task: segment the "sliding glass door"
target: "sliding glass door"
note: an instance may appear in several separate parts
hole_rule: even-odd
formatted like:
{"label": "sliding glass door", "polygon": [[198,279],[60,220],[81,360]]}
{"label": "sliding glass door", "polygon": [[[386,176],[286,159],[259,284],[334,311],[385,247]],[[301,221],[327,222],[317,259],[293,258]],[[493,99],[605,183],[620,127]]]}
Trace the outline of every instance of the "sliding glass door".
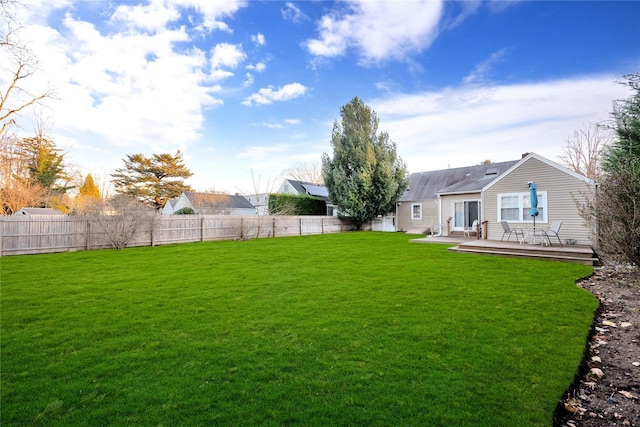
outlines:
{"label": "sliding glass door", "polygon": [[480,221],[480,202],[476,200],[471,201],[461,201],[453,203],[454,221],[454,225],[453,229],[458,230],[462,230],[467,227],[471,227],[472,223],[477,220]]}

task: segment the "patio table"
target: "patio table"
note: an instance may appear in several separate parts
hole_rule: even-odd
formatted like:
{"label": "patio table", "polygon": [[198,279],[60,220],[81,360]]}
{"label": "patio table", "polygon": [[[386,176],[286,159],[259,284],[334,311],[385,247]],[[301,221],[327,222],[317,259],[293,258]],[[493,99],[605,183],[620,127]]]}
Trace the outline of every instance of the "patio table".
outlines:
{"label": "patio table", "polygon": [[[524,238],[522,243],[526,242],[532,245],[540,244],[541,246],[545,246],[550,245],[546,236],[543,229],[524,229]],[[527,240],[530,236],[531,238],[528,242]]]}

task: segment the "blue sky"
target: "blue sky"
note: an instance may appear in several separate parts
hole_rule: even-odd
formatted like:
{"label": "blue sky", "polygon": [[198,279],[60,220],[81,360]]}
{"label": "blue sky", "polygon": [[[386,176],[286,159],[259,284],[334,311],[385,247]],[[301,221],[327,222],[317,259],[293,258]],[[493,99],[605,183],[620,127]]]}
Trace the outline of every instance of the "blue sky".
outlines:
{"label": "blue sky", "polygon": [[[262,192],[279,183],[282,170],[300,163],[319,163],[323,152],[331,152],[330,140],[333,121],[340,119],[339,108],[357,95],[378,113],[381,131],[388,132],[412,172],[473,165],[488,159],[496,162],[516,159],[530,150],[557,162],[565,140],[576,130],[608,118],[612,101],[630,95],[626,88],[616,83],[625,74],[640,71],[640,1],[374,1],[328,2],[155,0],[145,1],[84,1],[50,0],[43,2],[28,1],[29,8],[21,17],[25,25],[21,34],[40,59],[40,71],[30,90],[51,86],[58,94],[41,113],[47,118],[47,131],[67,153],[67,160],[104,182],[128,154],[182,151],[193,176],[188,182],[197,190],[253,193],[252,173]],[[22,117],[24,132],[33,129],[33,118]]]}

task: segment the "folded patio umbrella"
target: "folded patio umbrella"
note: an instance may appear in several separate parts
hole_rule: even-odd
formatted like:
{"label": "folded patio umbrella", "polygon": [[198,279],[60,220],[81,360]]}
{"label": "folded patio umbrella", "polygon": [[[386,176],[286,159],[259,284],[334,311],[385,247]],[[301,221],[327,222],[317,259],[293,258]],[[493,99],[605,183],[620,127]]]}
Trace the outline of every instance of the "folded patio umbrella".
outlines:
{"label": "folded patio umbrella", "polygon": [[533,217],[533,230],[535,236],[535,220],[539,213],[538,209],[538,201],[536,183],[534,182],[529,182],[530,194],[530,208],[529,215]]}

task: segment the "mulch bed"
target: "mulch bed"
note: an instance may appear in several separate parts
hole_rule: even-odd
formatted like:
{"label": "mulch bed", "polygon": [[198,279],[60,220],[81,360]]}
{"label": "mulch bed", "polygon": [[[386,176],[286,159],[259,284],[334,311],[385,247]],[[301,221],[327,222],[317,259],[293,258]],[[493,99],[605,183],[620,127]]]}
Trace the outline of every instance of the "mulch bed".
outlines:
{"label": "mulch bed", "polygon": [[578,282],[579,286],[593,293],[600,300],[600,306],[595,315],[580,371],[573,384],[557,407],[554,419],[554,427],[584,427],[620,426],[640,427],[640,268],[627,265],[614,265],[596,269],[593,275]]}

